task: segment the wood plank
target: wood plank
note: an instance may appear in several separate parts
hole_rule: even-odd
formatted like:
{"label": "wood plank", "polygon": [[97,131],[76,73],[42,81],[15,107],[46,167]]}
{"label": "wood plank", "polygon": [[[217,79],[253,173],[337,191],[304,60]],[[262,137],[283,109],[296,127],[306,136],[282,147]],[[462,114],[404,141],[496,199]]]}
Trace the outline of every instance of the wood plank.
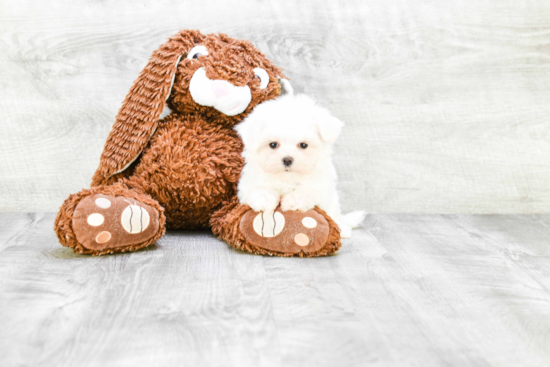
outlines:
{"label": "wood plank", "polygon": [[291,77],[297,91],[311,94],[347,123],[336,150],[336,163],[341,178],[342,202],[346,209],[365,208],[372,212],[475,213],[528,213],[547,212],[550,205],[550,146],[548,140],[550,85],[548,36],[550,32],[550,2],[530,0],[449,1],[445,2],[388,0],[328,2],[282,0],[245,5],[236,0],[205,2],[201,0],[151,2],[122,0],[78,3],[68,0],[45,2],[21,0],[4,2],[0,7],[0,77],[2,85],[0,107],[4,117],[0,145],[0,211],[55,211],[69,194],[88,186],[119,105],[152,51],[167,37],[181,28],[198,28],[205,32],[225,32],[237,38],[250,39]]}
{"label": "wood plank", "polygon": [[[395,333],[390,344],[400,350],[423,350],[425,359],[420,365],[436,358],[438,365],[452,364],[461,365],[546,365],[550,359],[549,349],[544,347],[550,342],[548,331],[550,294],[525,269],[495,247],[491,234],[478,229],[476,237],[471,235],[455,222],[453,216],[428,216],[397,215],[374,217],[371,222],[372,233],[383,243],[402,274],[395,284],[385,284],[385,289],[395,297],[392,306],[400,305],[397,309],[383,308],[388,311],[387,328],[394,324]],[[495,220],[520,229],[527,224],[506,216],[495,216]],[[464,216],[476,224],[479,216]],[[460,360],[448,350],[460,350]]]}
{"label": "wood plank", "polygon": [[30,224],[35,221],[37,215],[30,213],[22,214],[24,213],[0,213],[0,252],[5,247],[9,245],[17,236],[21,232]]}
{"label": "wood plank", "polygon": [[262,258],[236,253],[207,233],[172,232],[148,250],[137,253],[96,258],[72,254],[71,250],[60,247],[51,229],[53,218],[52,214],[32,224],[0,254],[0,310],[0,322],[3,326],[0,335],[0,345],[2,365],[71,366],[133,366],[143,364],[163,366],[176,364],[193,365],[268,365],[279,358],[279,352],[273,347],[275,334],[268,294],[263,281]]}
{"label": "wood plank", "polygon": [[335,257],[312,259],[291,259],[254,256],[232,250],[206,232],[172,232],[144,251],[96,258],[78,255],[58,244],[52,229],[54,214],[1,214],[0,228],[11,228],[0,244],[0,365],[75,366],[191,365],[196,366],[366,366],[542,366],[550,364],[550,289],[548,237],[550,233],[550,215],[500,215],[496,216],[380,214],[368,216],[364,228],[356,231]]}

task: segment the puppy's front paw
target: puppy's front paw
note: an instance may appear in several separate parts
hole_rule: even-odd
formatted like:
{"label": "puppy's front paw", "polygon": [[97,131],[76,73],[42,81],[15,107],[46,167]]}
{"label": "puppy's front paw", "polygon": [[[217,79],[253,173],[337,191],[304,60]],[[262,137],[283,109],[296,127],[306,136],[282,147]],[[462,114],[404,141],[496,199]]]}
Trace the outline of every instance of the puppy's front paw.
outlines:
{"label": "puppy's front paw", "polygon": [[275,210],[279,204],[280,199],[279,195],[275,192],[267,191],[256,191],[249,194],[245,200],[245,204],[249,205],[255,212],[271,212]]}
{"label": "puppy's front paw", "polygon": [[283,197],[281,201],[281,209],[284,211],[296,211],[305,212],[313,208],[313,206],[308,204],[304,198],[295,192],[291,192]]}

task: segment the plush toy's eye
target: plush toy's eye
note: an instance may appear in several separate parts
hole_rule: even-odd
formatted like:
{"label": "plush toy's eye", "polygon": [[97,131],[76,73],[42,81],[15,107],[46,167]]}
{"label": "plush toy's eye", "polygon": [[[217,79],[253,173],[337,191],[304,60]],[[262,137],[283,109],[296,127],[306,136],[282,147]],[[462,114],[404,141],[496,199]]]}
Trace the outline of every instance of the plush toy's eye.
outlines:
{"label": "plush toy's eye", "polygon": [[272,142],[269,144],[270,148],[275,149],[280,145],[276,142]]}
{"label": "plush toy's eye", "polygon": [[308,144],[304,143],[300,143],[299,146],[301,149],[306,149],[308,146]]}
{"label": "plush toy's eye", "polygon": [[259,78],[260,80],[260,89],[265,89],[267,86],[269,82],[269,76],[265,70],[261,68],[255,68],[254,71],[255,74],[253,78]]}
{"label": "plush toy's eye", "polygon": [[205,48],[207,47],[200,45],[202,46],[196,46],[191,49],[187,55],[187,59],[197,59],[201,56],[204,56],[209,54],[207,49]]}

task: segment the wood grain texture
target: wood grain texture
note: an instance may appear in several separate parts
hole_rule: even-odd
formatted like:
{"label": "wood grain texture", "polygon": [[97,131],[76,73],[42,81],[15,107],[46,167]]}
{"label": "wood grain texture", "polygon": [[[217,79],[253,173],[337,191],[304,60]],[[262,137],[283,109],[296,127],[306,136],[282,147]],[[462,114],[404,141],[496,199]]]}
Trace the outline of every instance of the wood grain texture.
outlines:
{"label": "wood grain texture", "polygon": [[550,233],[550,215],[425,215],[385,214],[369,215],[364,224],[334,257],[312,259],[260,257],[235,251],[205,232],[170,232],[155,245],[136,253],[96,257],[78,255],[60,246],[51,230],[55,214],[1,213],[0,228],[11,228],[11,233],[0,238],[0,366],[177,366],[408,366],[550,366],[550,250],[547,244]]}
{"label": "wood grain texture", "polygon": [[446,2],[394,0],[323,2],[286,0],[243,3],[235,0],[198,1],[71,1],[39,2],[27,0],[4,0],[0,5],[0,110],[3,116],[3,132],[0,136],[0,211],[55,211],[69,194],[88,186],[104,143],[122,100],[152,51],[170,35],[182,28],[197,28],[207,33],[222,31],[234,37],[250,39],[277,64],[285,68],[297,90],[312,95],[348,124],[337,146],[336,162],[341,177],[342,203],[346,209],[365,208],[371,212],[518,213],[548,212],[550,205],[549,121],[550,111],[550,2],[531,0],[450,1]]}

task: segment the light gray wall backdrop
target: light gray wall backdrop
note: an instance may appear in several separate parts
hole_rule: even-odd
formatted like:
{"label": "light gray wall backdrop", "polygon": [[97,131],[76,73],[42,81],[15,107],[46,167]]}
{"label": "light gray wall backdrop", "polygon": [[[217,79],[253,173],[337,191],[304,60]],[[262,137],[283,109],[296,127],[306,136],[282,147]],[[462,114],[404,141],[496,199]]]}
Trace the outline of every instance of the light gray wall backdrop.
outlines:
{"label": "light gray wall backdrop", "polygon": [[147,2],[123,0],[89,1],[58,0],[54,1],[1,0],[0,13],[0,211],[55,211],[69,194],[88,186],[104,143],[124,96],[153,50],[179,29],[196,28],[204,32],[223,32],[237,38],[249,39],[279,66],[283,66],[298,91],[310,94],[348,124],[337,146],[336,162],[341,179],[342,201],[345,209],[364,208],[370,212],[471,212],[475,213],[548,212],[550,208],[550,2],[533,0],[432,1],[424,0],[321,1],[289,0],[246,2],[239,0],[195,1],[162,0]]}

